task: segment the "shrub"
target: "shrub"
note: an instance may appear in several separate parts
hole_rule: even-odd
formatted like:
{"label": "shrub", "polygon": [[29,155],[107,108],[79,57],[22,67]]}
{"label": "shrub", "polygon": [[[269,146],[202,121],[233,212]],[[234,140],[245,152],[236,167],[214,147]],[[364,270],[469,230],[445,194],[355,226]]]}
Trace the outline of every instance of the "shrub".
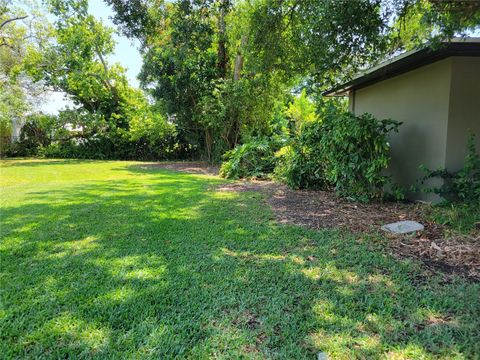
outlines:
{"label": "shrub", "polygon": [[2,157],[6,155],[9,155],[9,153],[11,146],[11,142],[12,126],[10,121],[7,117],[0,114],[0,157]]}
{"label": "shrub", "polygon": [[338,195],[362,201],[368,201],[375,198],[381,198],[384,194],[384,187],[388,181],[388,177],[383,174],[388,165],[390,158],[389,153],[388,132],[397,131],[400,123],[389,119],[379,120],[368,114],[357,116],[349,112],[340,110],[333,106],[327,106],[315,121],[304,122],[291,143],[290,148],[283,149],[277,154],[278,164],[275,172],[277,177],[284,180],[288,185],[294,188],[312,188],[317,189],[333,187]]}
{"label": "shrub", "polygon": [[245,79],[240,81],[226,80],[215,82],[212,91],[201,98],[197,122],[204,128],[204,139],[205,155],[208,161],[213,162],[220,162],[223,154],[236,146],[240,138],[240,133],[242,126],[242,122],[249,117],[249,82]]}
{"label": "shrub", "polygon": [[37,155],[40,149],[49,145],[52,141],[54,130],[56,120],[54,116],[42,114],[31,114],[26,120],[21,129],[19,142],[16,144],[22,153],[21,156],[28,156]]}
{"label": "shrub", "polygon": [[290,145],[283,147],[275,153],[276,161],[276,166],[274,172],[274,177],[285,183],[290,187],[296,189],[324,189],[330,187],[325,174],[325,164],[320,144],[322,133],[322,125],[321,121],[317,120],[302,125],[300,129],[291,141]]}
{"label": "shrub", "polygon": [[18,142],[12,141],[13,140],[9,137],[3,137],[5,138],[0,138],[0,158],[9,157],[19,157],[24,156],[23,153],[23,149],[22,149],[18,146]]}
{"label": "shrub", "polygon": [[48,158],[67,158],[69,157],[64,150],[65,149],[59,146],[61,145],[57,143],[53,143],[44,148],[43,148],[39,151],[39,155]]}
{"label": "shrub", "polygon": [[68,158],[87,159],[110,160],[136,160],[149,161],[185,158],[188,154],[188,149],[184,147],[177,145],[175,138],[165,139],[165,143],[151,143],[145,138],[141,138],[135,141],[128,138],[122,138],[118,137],[112,138],[98,136],[87,139],[79,138],[63,141],[58,141],[53,143],[39,152],[39,155],[49,158]]}
{"label": "shrub", "polygon": [[220,176],[231,179],[248,178],[267,178],[273,170],[275,166],[275,160],[274,155],[276,148],[274,142],[261,138],[256,138],[244,144],[240,145],[225,153],[224,158],[225,160],[222,165],[220,171]]}
{"label": "shrub", "polygon": [[[475,144],[475,136],[473,133],[469,138],[467,145],[467,154],[465,159],[465,163],[463,168],[455,172],[451,172],[446,169],[430,170],[423,166],[422,167],[426,174],[420,183],[420,190],[426,193],[434,193],[439,195],[450,202],[458,202],[458,201],[478,204],[480,201],[480,158],[477,152]],[[427,181],[435,178],[439,178],[443,180],[442,185],[433,187],[426,187],[424,186]]]}
{"label": "shrub", "polygon": [[[31,114],[24,119],[24,123],[20,130],[20,134],[17,141],[12,141],[9,135],[4,137],[0,140],[2,144],[0,153],[10,157],[29,156],[36,156],[42,148],[49,145],[52,141],[54,130],[55,120],[55,116],[38,113],[39,114]],[[4,129],[0,129],[0,134],[8,134]]]}
{"label": "shrub", "polygon": [[208,161],[216,163],[221,161],[225,153],[240,144],[247,143],[253,138],[269,136],[272,129],[283,125],[281,118],[279,123],[272,124],[272,120],[277,117],[279,108],[278,104],[285,96],[283,86],[276,76],[272,74],[267,77],[243,77],[237,80],[229,79],[218,80],[211,83],[212,88],[202,96],[195,108],[195,122],[199,125],[197,129],[198,135],[203,140],[204,155]]}
{"label": "shrub", "polygon": [[56,119],[56,127],[51,145],[42,150],[39,154],[48,157],[111,160],[160,160],[184,157],[188,149],[178,145],[176,127],[160,113],[150,108],[127,112],[129,128],[123,128],[107,123],[103,116],[75,110],[63,110]]}
{"label": "shrub", "polygon": [[388,142],[388,132],[397,131],[400,123],[391,119],[378,120],[369,114],[356,116],[349,112],[330,111],[324,118],[322,129],[323,133],[320,144],[325,163],[325,172],[327,180],[335,185],[335,189],[340,196],[353,198],[358,200],[367,201],[373,198],[381,198],[384,194],[384,187],[389,179],[382,173],[388,166],[390,159],[390,146]]}

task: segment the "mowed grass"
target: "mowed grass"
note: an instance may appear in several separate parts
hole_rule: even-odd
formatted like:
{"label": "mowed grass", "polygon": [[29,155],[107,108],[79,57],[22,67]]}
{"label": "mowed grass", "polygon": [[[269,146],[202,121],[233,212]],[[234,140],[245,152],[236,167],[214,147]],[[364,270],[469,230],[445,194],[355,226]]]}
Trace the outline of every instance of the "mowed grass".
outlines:
{"label": "mowed grass", "polygon": [[374,358],[410,359],[475,359],[480,355],[480,285],[459,278],[444,284],[441,277],[425,276],[418,264],[394,259],[385,255],[378,240],[334,231],[317,232],[276,224],[260,193],[217,192],[214,187],[221,181],[211,177],[142,168],[139,163],[123,162],[10,160],[1,162],[1,261],[0,358],[99,358],[162,358],[248,358],[315,359],[318,352],[326,352],[331,359]]}

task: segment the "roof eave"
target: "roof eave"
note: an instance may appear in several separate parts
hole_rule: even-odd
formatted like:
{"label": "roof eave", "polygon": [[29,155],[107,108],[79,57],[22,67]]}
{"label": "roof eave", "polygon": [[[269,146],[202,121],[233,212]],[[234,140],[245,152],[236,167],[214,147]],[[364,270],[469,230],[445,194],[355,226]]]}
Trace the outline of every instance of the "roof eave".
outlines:
{"label": "roof eave", "polygon": [[373,84],[415,69],[451,56],[480,56],[480,39],[470,40],[471,41],[453,41],[444,45],[444,47],[433,49],[428,47],[407,52],[392,59],[384,62],[362,73],[351,80],[338,86],[323,92],[323,96],[345,96],[350,91],[362,88]]}

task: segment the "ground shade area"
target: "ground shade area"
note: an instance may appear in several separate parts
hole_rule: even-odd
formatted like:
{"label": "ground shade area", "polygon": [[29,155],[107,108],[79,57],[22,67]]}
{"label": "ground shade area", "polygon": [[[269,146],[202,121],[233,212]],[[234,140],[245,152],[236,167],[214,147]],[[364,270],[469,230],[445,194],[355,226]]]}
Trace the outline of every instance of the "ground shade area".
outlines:
{"label": "ground shade area", "polygon": [[369,358],[414,359],[472,359],[480,355],[480,284],[466,277],[453,275],[447,282],[443,276],[425,272],[420,262],[406,258],[396,258],[384,250],[383,240],[377,235],[333,228],[316,230],[277,221],[262,191],[221,191],[227,184],[213,175],[180,173],[175,170],[132,162],[56,160],[8,160],[1,162],[0,323],[0,353],[2,358],[249,358],[314,359],[320,351],[335,359]]}

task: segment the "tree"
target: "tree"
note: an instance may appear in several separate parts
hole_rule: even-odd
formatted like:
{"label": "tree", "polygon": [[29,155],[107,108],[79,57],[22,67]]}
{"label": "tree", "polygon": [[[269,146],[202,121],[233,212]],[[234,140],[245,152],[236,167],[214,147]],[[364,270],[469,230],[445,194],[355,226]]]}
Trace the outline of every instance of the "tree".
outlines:
{"label": "tree", "polygon": [[66,93],[74,103],[81,111],[85,111],[91,115],[86,117],[87,121],[82,126],[84,132],[76,135],[88,137],[96,133],[102,133],[106,136],[116,137],[121,135],[122,131],[127,131],[129,127],[127,113],[133,93],[137,94],[129,85],[125,75],[125,70],[118,64],[109,64],[106,58],[113,53],[115,44],[112,38],[113,30],[106,27],[92,15],[88,14],[88,0],[50,0],[49,9],[56,17],[54,38],[39,51],[33,52],[26,63],[27,72],[37,81],[41,81],[52,89]]}
{"label": "tree", "polygon": [[[325,88],[336,82],[350,78],[360,69],[370,66],[407,47],[413,47],[426,42],[448,38],[478,26],[480,22],[480,1],[422,0],[359,0],[355,1],[343,0],[259,0],[253,2],[253,9],[250,21],[253,43],[253,51],[261,62],[263,72],[281,68],[288,73],[297,73],[307,77],[313,77],[317,87]],[[406,21],[409,27],[398,26]],[[412,29],[420,30],[413,33]]]}
{"label": "tree", "polygon": [[26,115],[30,111],[42,100],[43,88],[42,84],[36,84],[22,71],[23,65],[29,54],[29,49],[38,48],[50,33],[50,28],[45,22],[35,3],[17,3],[19,6],[14,6],[11,1],[4,1],[0,6],[0,134],[2,145],[9,143],[13,128],[21,126]]}
{"label": "tree", "polygon": [[[170,2],[144,1],[106,0],[116,11],[115,22],[120,25],[126,35],[140,38],[144,62],[140,77],[143,87],[151,92],[154,98],[164,104],[167,112],[177,124],[181,139],[199,149],[199,153],[211,161],[218,161],[224,152],[231,149],[253,132],[268,128],[267,124],[272,115],[274,96],[270,96],[271,91],[278,92],[281,86],[273,83],[272,79],[279,80],[275,73],[261,74],[251,71],[246,50],[248,39],[248,30],[246,31],[248,7],[244,3],[234,2],[230,0],[181,0]],[[138,21],[146,24],[144,29],[139,28]]]}
{"label": "tree", "polygon": [[[135,89],[129,85],[123,68],[118,64],[111,64],[107,58],[114,52],[115,44],[112,37],[113,30],[107,27],[88,12],[88,0],[50,0],[46,2],[50,13],[54,18],[51,37],[38,48],[30,48],[22,66],[37,84],[41,84],[50,89],[68,94],[69,98],[73,101],[75,108],[62,111],[56,119],[55,142],[54,155],[80,157],[115,158],[133,158],[137,155],[146,158],[154,158],[158,155],[164,156],[164,149],[155,149],[156,146],[167,146],[158,139],[165,139],[169,146],[175,141],[175,130],[161,114],[155,114],[150,103],[141,90]],[[146,124],[152,132],[145,146],[145,138],[140,130],[146,128]],[[137,153],[137,147],[141,147],[141,154]]]}

